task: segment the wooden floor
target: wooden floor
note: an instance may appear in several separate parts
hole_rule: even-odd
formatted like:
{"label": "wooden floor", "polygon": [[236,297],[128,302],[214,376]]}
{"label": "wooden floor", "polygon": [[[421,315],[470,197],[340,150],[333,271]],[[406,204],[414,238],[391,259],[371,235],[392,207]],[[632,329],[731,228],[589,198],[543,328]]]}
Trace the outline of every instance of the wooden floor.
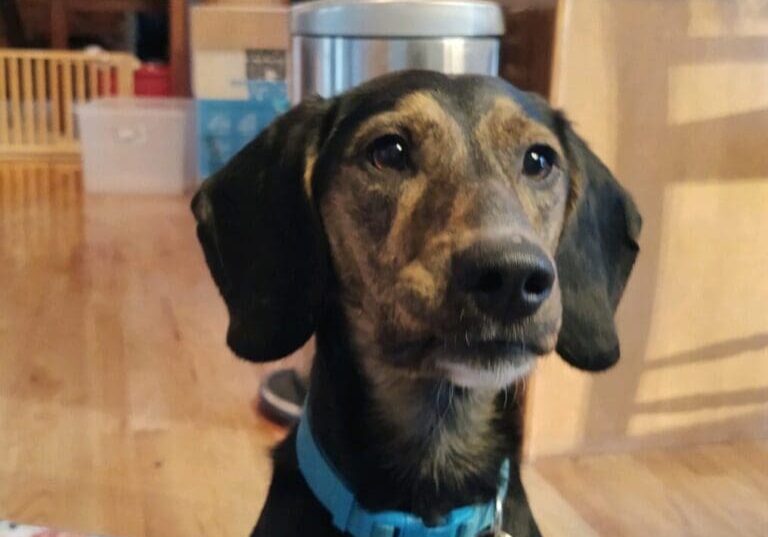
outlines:
{"label": "wooden floor", "polygon": [[[268,449],[283,433],[253,411],[261,368],[234,360],[224,347],[225,311],[205,267],[195,239],[187,198],[83,197],[76,167],[0,166],[0,518],[126,537],[245,537],[258,515],[270,476]],[[768,448],[765,443],[710,446],[684,452],[547,460],[525,468],[525,481],[545,536],[768,536]]]}

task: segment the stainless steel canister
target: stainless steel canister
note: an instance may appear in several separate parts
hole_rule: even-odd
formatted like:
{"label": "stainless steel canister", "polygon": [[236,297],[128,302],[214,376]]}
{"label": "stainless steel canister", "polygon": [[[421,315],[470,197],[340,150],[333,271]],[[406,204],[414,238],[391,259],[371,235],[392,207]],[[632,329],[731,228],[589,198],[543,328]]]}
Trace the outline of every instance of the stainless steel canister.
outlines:
{"label": "stainless steel canister", "polygon": [[292,13],[292,96],[295,102],[310,94],[318,94],[325,97],[332,96],[369,79],[388,72],[405,69],[427,69],[452,74],[468,73],[494,75],[498,73],[500,36],[504,33],[503,17],[499,6],[492,2],[481,0],[322,0],[294,6]]}

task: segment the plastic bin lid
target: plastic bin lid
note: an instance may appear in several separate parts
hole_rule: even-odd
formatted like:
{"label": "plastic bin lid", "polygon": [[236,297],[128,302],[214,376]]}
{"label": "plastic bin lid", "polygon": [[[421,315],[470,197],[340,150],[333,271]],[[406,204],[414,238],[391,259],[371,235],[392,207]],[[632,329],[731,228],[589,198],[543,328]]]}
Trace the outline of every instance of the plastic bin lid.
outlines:
{"label": "plastic bin lid", "polygon": [[193,99],[170,97],[106,97],[75,105],[75,113],[82,116],[89,115],[99,115],[103,114],[118,115],[124,114],[133,115],[137,114],[154,115],[169,115],[188,114],[192,112]]}
{"label": "plastic bin lid", "polygon": [[483,0],[322,0],[297,5],[292,8],[292,35],[391,38],[406,37],[479,37],[504,35],[504,24],[501,9],[496,3]]}

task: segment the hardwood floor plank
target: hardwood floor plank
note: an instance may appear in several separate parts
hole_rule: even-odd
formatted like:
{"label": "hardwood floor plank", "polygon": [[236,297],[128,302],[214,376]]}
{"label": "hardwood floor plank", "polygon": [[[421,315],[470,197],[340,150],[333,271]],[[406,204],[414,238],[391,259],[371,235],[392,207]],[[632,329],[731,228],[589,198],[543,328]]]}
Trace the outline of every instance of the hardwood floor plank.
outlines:
{"label": "hardwood floor plank", "polygon": [[768,492],[765,475],[768,470],[768,444],[757,442],[711,445],[681,450],[640,452],[642,453],[572,458],[555,458],[535,463],[534,469],[548,485],[556,489],[567,503],[600,535],[639,537],[647,535],[716,537],[725,535],[768,536]]}

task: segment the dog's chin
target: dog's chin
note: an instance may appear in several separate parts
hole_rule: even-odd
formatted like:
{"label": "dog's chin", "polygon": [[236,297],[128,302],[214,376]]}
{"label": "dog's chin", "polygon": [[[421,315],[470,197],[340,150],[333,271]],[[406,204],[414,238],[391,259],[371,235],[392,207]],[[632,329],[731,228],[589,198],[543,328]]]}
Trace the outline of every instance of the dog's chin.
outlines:
{"label": "dog's chin", "polygon": [[537,355],[531,353],[508,359],[502,359],[486,364],[469,363],[465,361],[459,361],[449,358],[437,360],[436,364],[441,373],[453,384],[460,387],[470,389],[499,391],[511,385],[528,375],[534,367]]}

